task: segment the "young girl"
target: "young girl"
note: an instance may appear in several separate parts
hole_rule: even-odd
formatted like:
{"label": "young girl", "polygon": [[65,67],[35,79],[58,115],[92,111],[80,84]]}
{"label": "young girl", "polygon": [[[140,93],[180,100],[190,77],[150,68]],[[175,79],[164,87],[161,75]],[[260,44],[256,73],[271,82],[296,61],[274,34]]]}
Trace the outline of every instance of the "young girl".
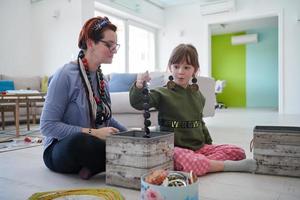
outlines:
{"label": "young girl", "polygon": [[[212,144],[212,140],[208,130],[203,120],[203,111],[205,99],[199,90],[197,83],[196,75],[199,69],[198,56],[196,48],[189,44],[180,44],[173,50],[168,63],[168,68],[172,74],[169,78],[167,86],[150,90],[150,107],[154,107],[159,111],[158,120],[161,131],[167,131],[174,132],[175,136],[174,161],[174,169],[187,172],[193,171],[199,176],[203,175],[209,172],[226,171],[243,171],[254,172],[256,168],[256,164],[255,160],[249,159],[245,159],[245,151],[237,146],[225,144],[221,145]],[[138,75],[135,83],[130,92],[130,101],[132,106],[139,110],[143,110],[143,96],[142,94],[143,82],[151,79],[148,72]],[[189,83],[191,79],[192,84]]]}

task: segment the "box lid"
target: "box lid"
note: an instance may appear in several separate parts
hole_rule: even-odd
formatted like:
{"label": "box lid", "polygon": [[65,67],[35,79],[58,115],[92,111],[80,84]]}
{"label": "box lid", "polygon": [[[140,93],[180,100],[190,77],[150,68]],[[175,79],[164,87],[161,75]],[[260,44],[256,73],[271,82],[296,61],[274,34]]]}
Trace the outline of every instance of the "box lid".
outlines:
{"label": "box lid", "polygon": [[255,126],[254,131],[255,132],[272,132],[279,133],[277,132],[284,133],[299,133],[300,135],[300,127],[292,126]]}

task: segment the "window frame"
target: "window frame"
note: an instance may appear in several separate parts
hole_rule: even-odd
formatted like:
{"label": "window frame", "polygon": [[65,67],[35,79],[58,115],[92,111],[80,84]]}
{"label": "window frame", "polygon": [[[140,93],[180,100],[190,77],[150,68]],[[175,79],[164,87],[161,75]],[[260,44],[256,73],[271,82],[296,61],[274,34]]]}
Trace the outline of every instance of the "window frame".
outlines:
{"label": "window frame", "polygon": [[[128,20],[127,21],[126,27],[128,34],[127,32],[127,36],[125,34],[125,36],[126,39],[125,43],[127,43],[126,50],[127,54],[129,52],[129,30],[129,26],[133,26],[138,28],[143,29],[149,32],[153,33],[154,39],[154,63],[154,71],[158,70],[157,69],[157,35],[157,29],[153,28],[130,19]],[[129,55],[126,55],[126,60],[128,69],[126,70],[129,71]]]}
{"label": "window frame", "polygon": [[157,66],[158,62],[157,55],[158,55],[157,48],[158,33],[158,29],[142,23],[137,21],[133,19],[130,19],[126,17],[120,15],[114,14],[104,9],[95,8],[94,12],[94,16],[96,16],[96,13],[99,12],[104,14],[105,15],[111,16],[120,20],[124,22],[124,44],[122,44],[122,49],[124,46],[125,50],[125,64],[125,73],[130,73],[129,68],[129,27],[130,25],[133,26],[140,28],[153,33],[154,37],[154,62],[153,62],[155,66],[154,67],[154,71],[158,70]]}

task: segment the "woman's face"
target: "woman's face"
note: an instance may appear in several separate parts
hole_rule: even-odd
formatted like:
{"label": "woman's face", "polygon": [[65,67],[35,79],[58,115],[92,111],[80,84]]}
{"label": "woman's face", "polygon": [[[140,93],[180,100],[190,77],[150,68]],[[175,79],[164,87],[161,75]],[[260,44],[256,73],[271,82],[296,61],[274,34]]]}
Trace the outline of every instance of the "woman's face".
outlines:
{"label": "woman's face", "polygon": [[186,63],[186,61],[184,61],[177,64],[172,64],[169,68],[173,76],[174,80],[175,83],[185,88],[188,86],[190,80],[196,72],[194,67],[193,66]]}
{"label": "woman's face", "polygon": [[104,64],[108,64],[112,63],[112,60],[115,53],[117,53],[118,47],[117,40],[117,36],[115,32],[111,30],[107,30],[103,32],[104,37],[97,43],[92,42],[91,49],[92,58],[94,63],[96,63],[96,65]]}

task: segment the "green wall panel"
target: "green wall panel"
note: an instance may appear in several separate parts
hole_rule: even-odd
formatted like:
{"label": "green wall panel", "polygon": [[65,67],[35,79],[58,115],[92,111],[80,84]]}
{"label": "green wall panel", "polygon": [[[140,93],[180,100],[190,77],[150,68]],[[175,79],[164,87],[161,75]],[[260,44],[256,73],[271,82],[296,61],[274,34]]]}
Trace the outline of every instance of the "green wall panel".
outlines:
{"label": "green wall panel", "polygon": [[217,95],[218,102],[222,102],[229,107],[246,107],[246,49],[245,45],[231,45],[231,35],[240,35],[246,33],[236,33],[232,34],[220,35],[212,36],[212,76],[217,80],[226,80],[226,85],[222,93]]}

